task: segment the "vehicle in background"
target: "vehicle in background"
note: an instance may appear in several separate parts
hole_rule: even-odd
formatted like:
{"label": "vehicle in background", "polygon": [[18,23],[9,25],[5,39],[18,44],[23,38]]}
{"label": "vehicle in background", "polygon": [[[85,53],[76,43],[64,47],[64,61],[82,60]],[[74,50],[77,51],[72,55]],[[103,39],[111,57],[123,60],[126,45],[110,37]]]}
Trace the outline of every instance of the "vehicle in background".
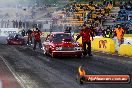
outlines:
{"label": "vehicle in background", "polygon": [[25,40],[23,36],[21,34],[17,33],[11,33],[13,34],[9,34],[7,38],[7,44],[12,45],[24,45],[25,44]]}
{"label": "vehicle in background", "polygon": [[73,56],[80,57],[82,56],[83,48],[82,44],[79,43],[74,40],[72,36],[68,33],[60,32],[53,32],[47,36],[45,41],[42,43],[43,49],[44,54],[49,55],[51,55],[51,57],[64,56]]}

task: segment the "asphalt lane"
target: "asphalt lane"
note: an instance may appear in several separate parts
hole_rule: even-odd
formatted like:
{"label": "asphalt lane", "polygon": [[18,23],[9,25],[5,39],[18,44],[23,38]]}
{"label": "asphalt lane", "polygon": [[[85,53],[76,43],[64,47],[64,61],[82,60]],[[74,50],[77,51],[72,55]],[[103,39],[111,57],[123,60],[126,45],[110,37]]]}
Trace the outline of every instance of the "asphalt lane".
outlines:
{"label": "asphalt lane", "polygon": [[9,66],[8,63],[7,64],[4,58],[0,56],[0,88],[24,88],[21,86],[22,85],[18,83],[19,80],[15,78],[17,78],[13,71],[10,67],[7,66]]}
{"label": "asphalt lane", "polygon": [[52,58],[48,56],[45,56],[42,51],[38,49],[35,51],[32,50],[32,47],[28,46],[22,46],[12,45],[14,46],[8,45],[0,45],[0,54],[8,63],[13,70],[14,70],[15,74],[17,77],[21,82],[25,88],[131,88],[132,86],[132,82],[131,82],[128,84],[89,84],[79,85],[76,81],[76,73],[77,69],[80,65],[84,67],[86,70],[88,75],[89,74],[130,74],[131,77],[132,75],[132,58],[128,57],[124,57],[120,56],[94,52],[94,56],[93,57],[79,58],[66,57],[58,58]]}

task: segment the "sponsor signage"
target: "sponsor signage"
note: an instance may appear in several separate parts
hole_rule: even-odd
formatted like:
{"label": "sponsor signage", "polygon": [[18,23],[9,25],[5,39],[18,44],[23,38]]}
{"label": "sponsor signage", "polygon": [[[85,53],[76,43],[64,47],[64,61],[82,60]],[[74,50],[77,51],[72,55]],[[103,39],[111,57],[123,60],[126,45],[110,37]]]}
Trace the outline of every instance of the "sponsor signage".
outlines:
{"label": "sponsor signage", "polygon": [[100,40],[99,43],[99,48],[105,48],[106,50],[107,46],[106,47],[107,40]]}
{"label": "sponsor signage", "polygon": [[86,83],[130,83],[131,79],[129,75],[126,74],[125,76],[124,74],[122,75],[118,74],[120,75],[116,74],[98,74],[100,75],[96,74],[98,75],[93,74],[95,75],[90,74],[92,75],[88,74],[87,76],[85,69],[81,66],[78,68],[78,72],[76,76],[77,77],[77,81],[81,84]]}
{"label": "sponsor signage", "polygon": [[86,82],[91,83],[129,83],[130,81],[130,76],[128,75],[85,75],[84,77],[86,78]]}
{"label": "sponsor signage", "polygon": [[10,34],[14,33],[18,33],[19,29],[18,31],[18,28],[0,28],[0,36],[8,36]]}

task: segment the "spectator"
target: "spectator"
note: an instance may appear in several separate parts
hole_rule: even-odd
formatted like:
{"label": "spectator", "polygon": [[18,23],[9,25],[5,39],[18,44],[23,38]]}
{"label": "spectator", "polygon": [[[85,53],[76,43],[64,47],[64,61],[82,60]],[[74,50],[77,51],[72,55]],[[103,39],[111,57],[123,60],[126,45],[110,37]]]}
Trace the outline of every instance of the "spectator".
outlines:
{"label": "spectator", "polygon": [[18,23],[16,19],[15,24],[15,28],[18,28]]}
{"label": "spectator", "polygon": [[29,28],[29,22],[27,20],[25,23],[26,28]]}
{"label": "spectator", "polygon": [[19,28],[22,28],[22,23],[20,19],[19,24]]}
{"label": "spectator", "polygon": [[26,28],[25,25],[26,27],[26,23],[24,22],[22,22],[22,27],[25,28]]}
{"label": "spectator", "polygon": [[7,29],[9,26],[10,21],[8,19],[7,24]]}
{"label": "spectator", "polygon": [[71,27],[67,27],[65,30],[65,33],[71,33]]}
{"label": "spectator", "polygon": [[13,19],[12,24],[13,22],[13,28],[15,28],[15,21]]}
{"label": "spectator", "polygon": [[130,0],[126,5],[126,10],[131,11],[132,11],[132,2]]}
{"label": "spectator", "polygon": [[4,20],[2,18],[1,23],[1,28],[3,28],[4,24]]}
{"label": "spectator", "polygon": [[104,0],[103,3],[104,7],[106,4],[106,0]]}
{"label": "spectator", "polygon": [[25,34],[25,30],[23,29],[21,33],[21,34],[24,38]]}

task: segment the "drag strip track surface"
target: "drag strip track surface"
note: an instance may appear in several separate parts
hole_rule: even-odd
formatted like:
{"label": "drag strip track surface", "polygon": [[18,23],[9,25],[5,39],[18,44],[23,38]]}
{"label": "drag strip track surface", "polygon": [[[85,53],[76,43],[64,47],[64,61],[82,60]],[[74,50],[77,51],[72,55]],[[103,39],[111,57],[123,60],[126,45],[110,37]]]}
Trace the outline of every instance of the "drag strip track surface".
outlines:
{"label": "drag strip track surface", "polygon": [[21,82],[25,87],[26,88],[132,88],[132,82],[128,84],[89,84],[79,85],[76,81],[76,72],[77,68],[81,65],[85,68],[88,74],[130,74],[131,77],[132,75],[132,60],[131,58],[127,58],[125,61],[125,58],[121,57],[116,58],[117,56],[112,57],[106,56],[104,55],[100,56],[97,54],[96,53],[93,57],[79,58],[72,58],[68,57],[58,58],[52,58],[48,56],[43,55],[43,52],[40,50],[33,51],[32,48],[33,47],[25,46],[18,46],[0,45],[0,54],[8,63],[15,72]]}

